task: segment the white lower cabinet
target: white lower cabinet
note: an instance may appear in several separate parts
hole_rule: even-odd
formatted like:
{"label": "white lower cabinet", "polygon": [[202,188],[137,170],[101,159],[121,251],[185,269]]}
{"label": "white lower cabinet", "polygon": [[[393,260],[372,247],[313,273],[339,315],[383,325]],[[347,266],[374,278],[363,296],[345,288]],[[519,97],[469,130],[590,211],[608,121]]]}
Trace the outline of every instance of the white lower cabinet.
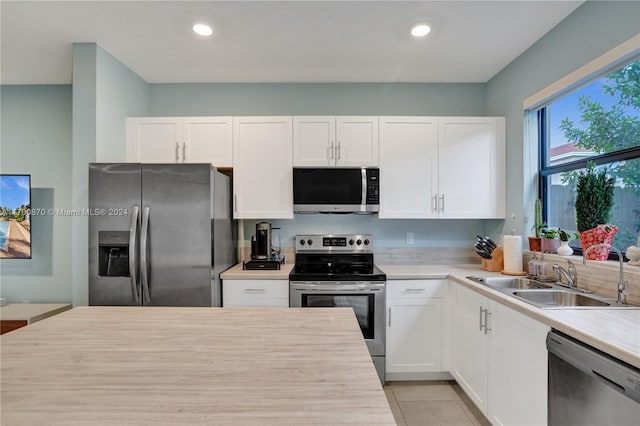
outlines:
{"label": "white lower cabinet", "polygon": [[445,279],[426,279],[422,280],[391,280],[387,282],[386,380],[410,380],[437,379],[451,377],[447,374],[450,343],[448,328],[450,313],[449,295],[450,287],[449,281]]}
{"label": "white lower cabinet", "polygon": [[488,406],[487,402],[488,390],[488,352],[489,342],[488,335],[481,328],[481,321],[484,322],[484,312],[488,307],[489,299],[471,290],[465,288],[460,285],[453,285],[452,312],[452,368],[451,373],[468,396],[486,416]]}
{"label": "white lower cabinet", "polygon": [[537,321],[461,285],[453,285],[452,312],[452,374],[467,395],[494,425],[545,425],[547,421],[547,355],[545,339],[550,328]]}
{"label": "white lower cabinet", "polygon": [[222,286],[223,300],[223,307],[289,307],[289,280],[223,280]]}
{"label": "white lower cabinet", "polygon": [[547,425],[547,370],[548,356],[546,348],[546,337],[550,327],[492,300],[491,305],[490,331],[491,339],[489,361],[489,419],[493,425]]}

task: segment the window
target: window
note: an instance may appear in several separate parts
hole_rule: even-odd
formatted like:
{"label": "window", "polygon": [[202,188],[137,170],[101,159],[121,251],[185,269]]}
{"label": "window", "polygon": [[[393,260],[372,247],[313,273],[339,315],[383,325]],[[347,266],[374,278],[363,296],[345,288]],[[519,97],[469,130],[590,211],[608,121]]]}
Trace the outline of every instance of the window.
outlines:
{"label": "window", "polygon": [[[599,168],[606,167],[616,179],[614,202],[609,222],[618,226],[618,232],[612,244],[624,252],[628,246],[636,244],[640,230],[640,60],[636,59],[614,71],[542,106],[538,111],[538,133],[540,146],[539,185],[546,223],[550,226],[576,232],[575,207],[575,174],[586,167],[588,161],[593,161]],[[575,240],[570,244],[580,253],[580,240]]]}

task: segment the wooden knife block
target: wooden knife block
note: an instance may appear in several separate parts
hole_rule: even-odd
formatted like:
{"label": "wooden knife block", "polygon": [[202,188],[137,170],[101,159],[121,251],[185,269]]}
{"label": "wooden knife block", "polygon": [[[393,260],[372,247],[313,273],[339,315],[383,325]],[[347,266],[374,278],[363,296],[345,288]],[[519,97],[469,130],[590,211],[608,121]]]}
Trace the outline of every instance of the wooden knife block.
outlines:
{"label": "wooden knife block", "polygon": [[504,268],[504,253],[502,247],[498,247],[491,252],[492,259],[482,259],[482,269],[493,272],[501,272]]}

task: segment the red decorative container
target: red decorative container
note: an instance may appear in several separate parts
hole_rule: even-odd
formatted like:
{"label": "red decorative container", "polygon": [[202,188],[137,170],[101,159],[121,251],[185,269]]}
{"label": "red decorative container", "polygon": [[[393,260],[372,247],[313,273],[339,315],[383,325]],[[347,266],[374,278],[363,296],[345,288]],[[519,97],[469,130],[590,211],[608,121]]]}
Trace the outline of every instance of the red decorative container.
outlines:
{"label": "red decorative container", "polygon": [[[614,238],[617,232],[618,227],[614,225],[598,225],[598,227],[587,230],[580,233],[580,237],[583,253],[591,246],[595,244],[605,243],[611,245]],[[590,251],[587,255],[587,260],[607,260],[609,255],[610,249],[607,247],[599,247]]]}
{"label": "red decorative container", "polygon": [[541,239],[540,237],[536,237],[528,236],[530,251],[534,252],[532,251],[540,252],[542,251],[541,244]]}

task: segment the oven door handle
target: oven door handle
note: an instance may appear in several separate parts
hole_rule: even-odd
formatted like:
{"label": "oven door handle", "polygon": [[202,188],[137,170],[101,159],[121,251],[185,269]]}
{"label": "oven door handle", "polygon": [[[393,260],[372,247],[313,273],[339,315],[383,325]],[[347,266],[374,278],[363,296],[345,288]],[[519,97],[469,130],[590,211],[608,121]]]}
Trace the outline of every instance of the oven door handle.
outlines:
{"label": "oven door handle", "polygon": [[385,283],[361,284],[300,284],[292,283],[291,288],[296,291],[303,292],[309,291],[318,292],[341,292],[352,291],[375,292],[380,292],[384,291]]}

